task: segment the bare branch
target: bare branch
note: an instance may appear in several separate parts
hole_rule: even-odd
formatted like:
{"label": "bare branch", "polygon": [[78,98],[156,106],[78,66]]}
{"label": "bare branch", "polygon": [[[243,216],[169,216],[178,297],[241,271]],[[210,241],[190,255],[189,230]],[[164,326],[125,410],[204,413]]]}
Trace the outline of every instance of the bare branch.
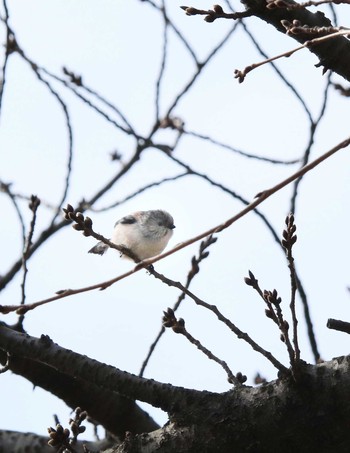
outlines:
{"label": "bare branch", "polygon": [[29,231],[27,236],[26,243],[23,249],[22,265],[23,269],[23,276],[21,286],[22,297],[21,304],[25,303],[26,296],[25,291],[26,281],[28,272],[27,261],[29,254],[30,249],[32,245],[32,240],[34,232],[38,208],[40,204],[40,199],[34,195],[32,195],[30,205],[29,203],[29,208],[32,212],[32,219],[30,224]]}
{"label": "bare branch", "polygon": [[[241,84],[249,72],[259,67],[277,60],[283,58],[287,58],[291,56],[295,53],[305,48],[309,49],[328,40],[330,40],[342,36],[347,36],[349,33],[349,29],[341,30],[325,36],[320,37],[305,41],[302,45],[295,48],[289,51],[287,51],[273,57],[267,59],[258,63],[254,63],[248,66],[242,71],[236,69],[234,72],[236,77]],[[294,28],[292,24],[287,21],[283,21],[283,25],[286,29],[288,34],[296,34],[295,30],[301,30],[298,28]]]}
{"label": "bare branch", "polygon": [[168,177],[148,184],[142,187],[131,193],[125,197],[117,201],[112,204],[100,208],[96,208],[92,206],[89,208],[93,212],[103,212],[111,209],[121,205],[126,202],[136,197],[142,193],[152,188],[162,185],[163,183],[175,181],[189,175],[190,174],[186,171],[172,177]]}
{"label": "bare branch", "polygon": [[337,330],[345,333],[350,334],[350,323],[345,321],[337,320],[330,318],[327,322],[327,327],[330,329]]}
{"label": "bare branch", "polygon": [[[202,260],[206,259],[209,255],[209,251],[207,250],[212,244],[216,242],[217,238],[212,236],[210,236],[200,243],[199,252],[198,256],[193,256],[191,262],[192,265],[190,271],[188,272],[187,279],[185,284],[185,288],[188,289],[192,281],[196,275],[198,275],[200,268],[199,266]],[[162,326],[156,338],[149,348],[149,351],[145,359],[142,364],[139,376],[142,377],[152,355],[158,343],[163,335],[165,331],[164,325]],[[175,313],[184,299],[185,299],[186,293],[182,291],[172,309]]]}
{"label": "bare branch", "polygon": [[[238,213],[221,224],[210,229],[188,240],[183,242],[172,249],[157,256],[141,262],[132,270],[107,281],[86,287],[74,290],[70,289],[60,291],[56,296],[31,304],[29,304],[24,307],[11,305],[4,306],[0,306],[0,312],[6,314],[18,310],[22,313],[35,308],[39,306],[56,300],[76,294],[99,289],[104,289],[121,280],[128,277],[134,273],[153,264],[158,261],[208,236],[222,231],[230,226],[248,213],[254,210],[259,205],[271,196],[301,176],[305,174],[330,157],[338,151],[350,145],[350,138],[348,138],[307,165],[299,170],[295,173],[273,187],[257,194],[255,200]],[[103,239],[109,241],[101,236],[95,236]]]}
{"label": "bare branch", "polygon": [[234,375],[228,366],[226,362],[220,359],[204,346],[203,346],[201,342],[193,337],[188,331],[185,327],[185,322],[182,318],[176,319],[174,312],[170,307],[164,312],[163,321],[163,326],[167,328],[171,328],[175,333],[183,335],[189,342],[193,344],[211,360],[215,361],[217,363],[224,369],[227,374],[229,382],[238,386],[244,383]]}
{"label": "bare branch", "polygon": [[296,229],[294,222],[294,218],[293,214],[289,214],[286,219],[285,224],[286,222],[287,229],[283,231],[283,237],[282,244],[285,250],[288,262],[288,266],[290,270],[291,298],[290,304],[290,308],[292,316],[293,328],[293,340],[295,357],[294,358],[294,362],[298,364],[300,357],[300,351],[298,343],[298,336],[297,329],[298,321],[296,315],[295,301],[296,293],[298,288],[298,284],[294,264],[294,259],[292,253],[292,249],[297,239],[297,237],[295,233]]}
{"label": "bare branch", "polygon": [[201,299],[194,294],[183,286],[180,282],[172,280],[157,272],[153,269],[149,269],[149,272],[158,279],[169,286],[175,287],[181,290],[193,300],[197,305],[201,306],[214,313],[218,319],[222,322],[236,335],[238,339],[242,339],[246,342],[257,352],[261,354],[275,366],[279,370],[282,375],[288,375],[288,369],[281,363],[268,351],[267,351],[259,345],[246,333],[242,331],[219,311],[217,307],[206,302]]}
{"label": "bare branch", "polygon": [[2,324],[0,328],[0,348],[12,354],[22,356],[58,369],[63,373],[76,379],[93,383],[103,389],[118,393],[133,399],[143,401],[170,412],[175,402],[178,410],[188,410],[188,398],[192,397],[200,402],[202,391],[190,390],[142,378],[97,361],[88,357],[63,348],[56,344],[48,337],[43,335],[40,339],[13,330]]}
{"label": "bare branch", "polygon": [[252,16],[252,12],[248,10],[242,12],[226,13],[224,12],[222,7],[217,4],[213,6],[213,10],[200,10],[192,7],[182,6],[181,7],[185,12],[187,16],[201,15],[205,15],[204,20],[209,23],[213,22],[217,19],[220,18],[237,20]]}

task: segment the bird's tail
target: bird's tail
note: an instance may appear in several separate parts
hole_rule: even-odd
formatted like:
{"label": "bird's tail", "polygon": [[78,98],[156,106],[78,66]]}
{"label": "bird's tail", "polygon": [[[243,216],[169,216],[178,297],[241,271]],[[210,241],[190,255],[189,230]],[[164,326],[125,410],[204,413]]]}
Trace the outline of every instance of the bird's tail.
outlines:
{"label": "bird's tail", "polygon": [[102,256],[108,249],[109,248],[108,245],[107,245],[100,241],[95,246],[91,248],[88,252],[89,253],[97,254]]}

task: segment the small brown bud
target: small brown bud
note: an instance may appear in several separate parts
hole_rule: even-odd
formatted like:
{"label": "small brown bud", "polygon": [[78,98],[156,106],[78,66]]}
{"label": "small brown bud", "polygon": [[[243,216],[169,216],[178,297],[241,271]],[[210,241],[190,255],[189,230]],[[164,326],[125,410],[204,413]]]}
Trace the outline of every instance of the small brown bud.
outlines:
{"label": "small brown bud", "polygon": [[176,322],[176,319],[172,328],[175,333],[179,333],[180,334],[184,333],[185,329],[185,322],[183,318],[179,318]]}
{"label": "small brown bud", "polygon": [[196,8],[183,6],[181,8],[185,11],[187,15],[195,15],[197,12]]}
{"label": "small brown bud", "polygon": [[246,382],[247,378],[247,376],[242,374],[241,372],[237,372],[236,375],[237,380],[242,384],[245,382]]}
{"label": "small brown bud", "polygon": [[209,14],[205,16],[204,19],[206,22],[211,23],[215,21],[215,18],[213,14]]}
{"label": "small brown bud", "polygon": [[253,286],[253,284],[250,278],[246,277],[244,279],[245,283],[249,286]]}
{"label": "small brown bud", "polygon": [[34,212],[38,207],[39,206],[41,201],[40,200],[36,195],[32,195],[31,198],[31,200],[29,204],[29,208]]}
{"label": "small brown bud", "polygon": [[265,309],[265,314],[268,318],[273,319],[273,312],[272,314],[271,310],[267,309]]}
{"label": "small brown bud", "polygon": [[213,9],[216,13],[221,14],[223,14],[224,13],[223,8],[219,5],[215,4],[213,7]]}
{"label": "small brown bud", "polygon": [[86,218],[85,216],[85,222],[84,220],[85,227],[90,228],[91,230],[93,223],[91,218],[87,216]]}

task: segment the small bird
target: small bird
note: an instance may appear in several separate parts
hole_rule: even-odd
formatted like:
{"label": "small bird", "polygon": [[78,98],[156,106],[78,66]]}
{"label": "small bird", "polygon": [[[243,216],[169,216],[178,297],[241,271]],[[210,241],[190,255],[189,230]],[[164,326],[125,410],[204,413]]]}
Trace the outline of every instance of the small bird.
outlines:
{"label": "small bird", "polygon": [[[161,253],[165,248],[173,234],[173,230],[175,227],[173,218],[170,214],[163,210],[151,210],[147,211],[138,211],[122,218],[116,222],[110,241],[117,245],[128,249],[141,260],[145,260]],[[89,250],[89,253],[103,255],[107,250],[110,247],[102,242],[98,242],[94,247]],[[125,253],[123,257],[131,259]]]}

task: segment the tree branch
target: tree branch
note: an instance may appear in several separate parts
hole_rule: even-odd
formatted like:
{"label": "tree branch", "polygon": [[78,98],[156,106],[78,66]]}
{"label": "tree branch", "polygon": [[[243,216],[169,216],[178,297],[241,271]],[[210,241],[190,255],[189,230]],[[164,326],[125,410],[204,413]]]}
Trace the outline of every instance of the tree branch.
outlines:
{"label": "tree branch", "polygon": [[202,399],[202,392],[177,387],[142,378],[136,376],[61,347],[53,342],[48,336],[42,335],[40,339],[13,330],[2,323],[0,327],[0,348],[12,355],[19,356],[57,369],[66,376],[97,386],[102,391],[116,392],[129,398],[146,402],[169,413],[176,407],[176,411],[180,413],[187,410],[193,400],[196,404]]}

